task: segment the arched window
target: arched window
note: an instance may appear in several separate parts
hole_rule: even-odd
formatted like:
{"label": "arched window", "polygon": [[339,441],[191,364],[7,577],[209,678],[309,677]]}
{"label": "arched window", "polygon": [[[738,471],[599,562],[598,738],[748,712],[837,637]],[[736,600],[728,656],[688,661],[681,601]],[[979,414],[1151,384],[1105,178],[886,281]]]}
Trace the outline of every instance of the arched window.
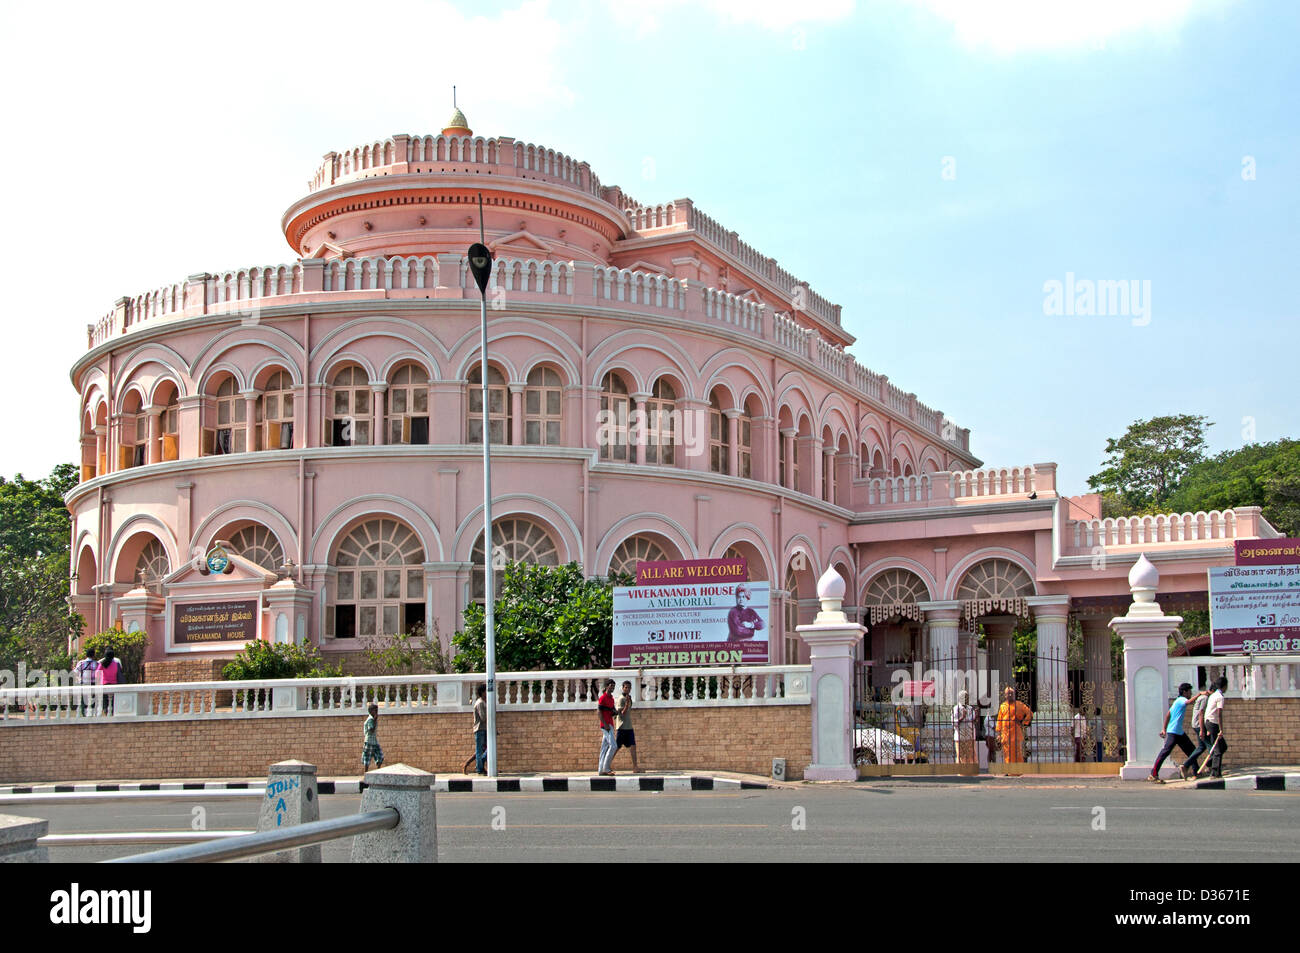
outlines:
{"label": "arched window", "polygon": [[412,444],[427,445],[429,441],[429,398],[428,375],[421,365],[407,364],[398,369],[391,378],[388,389],[388,443],[393,444]]}
{"label": "arched window", "polygon": [[752,419],[747,408],[743,408],[739,417],[734,420],[735,436],[737,440],[737,459],[738,471],[737,476],[747,479],[752,478]]}
{"label": "arched window", "polygon": [[134,576],[137,584],[154,591],[159,591],[163,580],[170,571],[169,562],[163,543],[152,537],[145,545],[137,558]]}
{"label": "arched window", "polygon": [[227,376],[215,393],[215,427],[204,428],[204,455],[215,455],[246,452],[248,448],[245,398],[238,392],[235,377]]}
{"label": "arched window", "polygon": [[644,536],[632,536],[622,542],[612,555],[609,568],[611,574],[621,572],[636,575],[638,561],[665,561],[671,558],[662,547],[654,539]]}
{"label": "arched window", "polygon": [[[488,420],[490,442],[494,444],[508,444],[510,440],[510,408],[506,379],[496,367],[488,365]],[[469,375],[468,382],[469,392],[467,426],[467,442],[473,444],[483,442],[482,430],[483,396],[481,367],[476,365]]]}
{"label": "arched window", "polygon": [[729,426],[731,422],[723,413],[716,392],[711,396],[709,413],[710,467],[712,473],[730,474],[730,455]]}
{"label": "arched window", "polygon": [[798,664],[799,650],[799,639],[795,629],[799,622],[799,595],[797,578],[793,569],[789,569],[786,576],[784,588],[787,594],[784,605],[784,656],[786,664]]}
{"label": "arched window", "polygon": [[835,478],[834,469],[835,462],[833,454],[829,454],[825,451],[834,449],[834,441],[828,429],[824,431],[821,449],[822,459],[822,473],[821,498],[827,502],[833,502]]}
{"label": "arched window", "polygon": [[264,526],[250,525],[239,530],[228,539],[232,551],[255,563],[263,568],[273,572],[278,572],[284,564],[285,556],[282,546],[272,532]]}
{"label": "arched window", "polygon": [[371,390],[366,373],[358,366],[352,365],[339,370],[332,379],[328,406],[331,414],[326,420],[325,434],[328,445],[337,446],[369,445],[371,441]]}
{"label": "arched window", "polygon": [[674,465],[675,459],[676,417],[676,393],[671,384],[661,377],[654,385],[651,395],[645,405],[647,435],[646,460],[648,464]]}
{"label": "arched window", "polygon": [[530,445],[558,446],[561,441],[562,397],[562,385],[560,376],[553,368],[540,366],[533,369],[528,375],[524,398],[524,443]]}
{"label": "arched window", "polygon": [[[176,386],[167,384],[168,396],[161,413],[160,426],[160,438],[161,444],[158,458],[164,461],[179,459],[179,395]],[[155,395],[155,402],[162,395],[160,393]]]}
{"label": "arched window", "polygon": [[149,416],[143,409],[139,392],[132,390],[126,397],[121,427],[122,443],[118,449],[119,457],[117,469],[121,470],[144,465],[147,461],[148,435]]}
{"label": "arched window", "polygon": [[[506,518],[493,523],[493,544],[494,592],[499,595],[504,581],[504,568],[511,563],[526,563],[535,565],[554,566],[559,564],[558,548],[548,532],[538,524],[524,518]],[[482,531],[476,537],[471,556],[472,571],[471,594],[473,601],[483,603],[485,596],[485,564]]]}
{"label": "arched window", "polygon": [[369,637],[401,634],[424,622],[424,550],[418,538],[410,528],[392,519],[380,518],[363,523],[350,531],[338,546],[334,562],[337,568],[334,607],[326,614],[327,634],[337,638]]}
{"label": "arched window", "polygon": [[259,402],[262,422],[262,436],[259,449],[290,449],[293,445],[294,411],[294,396],[292,379],[286,371],[278,371],[269,378]]}
{"label": "arched window", "polygon": [[627,387],[619,376],[611,372],[606,374],[602,380],[600,400],[601,426],[598,438],[600,460],[606,461],[625,462],[629,461],[628,434],[628,420],[630,413],[630,399]]}

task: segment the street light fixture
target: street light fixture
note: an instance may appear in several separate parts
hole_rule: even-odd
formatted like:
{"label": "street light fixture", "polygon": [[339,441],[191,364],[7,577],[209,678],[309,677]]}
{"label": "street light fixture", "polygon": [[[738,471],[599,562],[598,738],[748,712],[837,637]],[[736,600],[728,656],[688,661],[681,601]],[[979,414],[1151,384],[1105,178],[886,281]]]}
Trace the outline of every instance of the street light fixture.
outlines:
{"label": "street light fixture", "polygon": [[497,774],[496,729],[496,713],[494,605],[495,596],[492,535],[490,434],[489,403],[489,380],[487,356],[487,322],[486,289],[492,273],[493,256],[485,241],[482,194],[478,194],[480,217],[480,241],[471,245],[467,253],[471,273],[480,291],[481,299],[481,348],[482,428],[484,489],[485,653],[487,710],[487,773],[494,778]]}

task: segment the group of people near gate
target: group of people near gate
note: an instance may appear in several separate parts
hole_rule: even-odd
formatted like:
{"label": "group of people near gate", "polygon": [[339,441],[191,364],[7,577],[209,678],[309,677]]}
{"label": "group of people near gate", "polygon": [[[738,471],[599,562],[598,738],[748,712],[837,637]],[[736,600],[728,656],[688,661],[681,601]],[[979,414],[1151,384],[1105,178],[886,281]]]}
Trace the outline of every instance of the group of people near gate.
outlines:
{"label": "group of people near gate", "polygon": [[[1001,751],[1003,763],[1023,763],[1026,759],[1026,733],[1033,719],[1033,712],[1027,705],[1016,699],[1014,689],[1007,688],[996,714],[989,717],[985,738],[988,749],[989,761],[993,762],[996,753]],[[969,694],[964,690],[958,693],[958,704],[953,707],[952,718],[957,764],[976,764],[977,725],[979,720],[979,708],[969,705]],[[1074,742],[1074,761],[1085,762],[1086,740],[1090,726],[1094,735],[1096,761],[1102,761],[1102,725],[1100,709],[1095,710],[1090,725],[1081,708],[1072,718],[1072,734]]]}

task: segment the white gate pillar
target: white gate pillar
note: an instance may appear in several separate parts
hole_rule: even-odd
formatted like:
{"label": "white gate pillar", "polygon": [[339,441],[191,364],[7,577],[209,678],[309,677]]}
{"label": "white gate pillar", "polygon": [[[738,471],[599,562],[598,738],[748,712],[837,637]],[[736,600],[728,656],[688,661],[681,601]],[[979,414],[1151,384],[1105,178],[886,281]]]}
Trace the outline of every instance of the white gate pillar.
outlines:
{"label": "white gate pillar", "polygon": [[854,665],[857,645],[861,642],[866,628],[848,620],[841,607],[846,588],[845,580],[832,568],[827,569],[816,585],[821,609],[811,624],[797,626],[796,631],[810,649],[812,700],[812,762],[804,773],[805,780],[857,780],[857,769],[853,759],[854,702]]}
{"label": "white gate pillar", "polygon": [[[1164,727],[1170,695],[1168,673],[1168,636],[1182,623],[1182,617],[1165,615],[1155,599],[1160,574],[1144,554],[1140,556],[1128,576],[1133,601],[1126,615],[1111,619],[1110,626],[1124,641],[1125,722],[1127,759],[1120,772],[1121,779],[1141,779],[1149,774],[1160,747],[1159,733]],[[1165,776],[1173,776],[1178,768],[1171,760],[1164,767]]]}

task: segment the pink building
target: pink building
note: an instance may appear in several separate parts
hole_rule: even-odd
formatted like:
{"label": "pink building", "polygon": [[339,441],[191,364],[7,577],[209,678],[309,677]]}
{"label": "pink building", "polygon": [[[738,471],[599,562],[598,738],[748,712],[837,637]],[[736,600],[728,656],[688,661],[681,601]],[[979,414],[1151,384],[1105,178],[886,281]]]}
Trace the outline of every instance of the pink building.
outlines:
{"label": "pink building", "polygon": [[[1101,522],[1095,500],[1058,498],[1053,463],[980,470],[966,430],[849,355],[839,308],[683,198],[649,206],[600,181],[587,164],[541,146],[473,136],[459,110],[438,136],[395,136],[329,155],[280,222],[294,261],[199,275],[125,299],[88,329],[88,350],[71,369],[81,399],[82,483],[72,492],[74,603],[94,632],[120,621],[151,633],[150,661],[227,659],[240,644],[181,634],[183,607],[241,600],[255,609],[241,636],[317,642],[327,656],[428,621],[446,642],[483,586],[478,300],[464,252],[479,237],[479,193],[496,271],[488,302],[495,537],[501,558],[551,564],[573,561],[598,576],[648,558],[746,557],[752,578],[773,583],[773,662],[800,660],[793,627],[816,612],[814,581],[831,565],[849,581],[846,612],[872,627],[863,652],[877,667],[936,654],[974,657],[981,622],[990,666],[1007,668],[1015,620],[1036,619],[1041,649],[1064,646],[1072,617],[1082,625],[1091,667],[1109,669],[1107,620],[1129,604],[1126,574],[1140,551],[1159,565],[1166,608],[1203,599],[1206,567],[1231,561],[1233,538],[1276,535],[1254,509]],[[229,573],[202,567],[216,540],[231,556]]]}

